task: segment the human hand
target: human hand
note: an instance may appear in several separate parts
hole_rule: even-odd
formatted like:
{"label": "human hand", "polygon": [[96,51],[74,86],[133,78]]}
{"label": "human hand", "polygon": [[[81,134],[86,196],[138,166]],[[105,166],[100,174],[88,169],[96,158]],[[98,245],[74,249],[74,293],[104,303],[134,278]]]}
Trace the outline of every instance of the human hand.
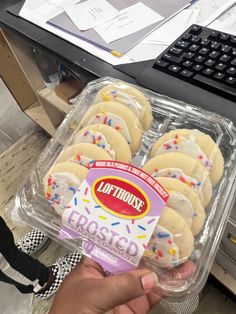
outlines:
{"label": "human hand", "polygon": [[[102,269],[98,264],[87,258],[84,259],[68,276],[62,284],[56,295],[49,314],[102,314],[106,313],[113,314],[145,314],[155,305],[159,302],[162,296],[160,291],[156,287],[158,280],[155,274],[145,269],[135,270],[125,274],[106,277]],[[194,264],[189,261],[174,269],[170,280],[178,281],[190,277],[195,270]]]}

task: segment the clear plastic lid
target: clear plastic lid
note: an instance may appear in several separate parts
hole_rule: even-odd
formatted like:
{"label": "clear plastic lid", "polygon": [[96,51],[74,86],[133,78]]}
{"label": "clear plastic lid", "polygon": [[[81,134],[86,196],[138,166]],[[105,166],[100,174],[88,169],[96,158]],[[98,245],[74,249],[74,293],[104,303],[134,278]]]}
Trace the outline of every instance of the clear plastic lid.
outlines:
{"label": "clear plastic lid", "polygon": [[[131,260],[131,267],[145,267],[156,272],[159,278],[159,288],[164,298],[171,297],[178,300],[199,292],[205,283],[218,248],[222,233],[233,205],[236,187],[235,183],[236,171],[235,155],[236,151],[236,129],[232,122],[214,113],[203,110],[121,81],[107,77],[89,83],[78,98],[76,103],[40,156],[35,168],[18,193],[16,201],[21,217],[31,225],[42,229],[51,237],[71,249],[84,249],[83,242],[93,243],[93,239],[74,226],[63,225],[75,205],[81,209],[76,202],[90,202],[92,197],[100,214],[100,223],[105,228],[106,220],[119,216],[118,220],[109,220],[112,227],[116,226],[122,235],[126,232],[126,241],[137,239],[137,247],[143,246],[139,258]],[[81,187],[90,191],[90,184],[95,189],[93,179],[101,183],[99,189],[103,196],[91,192],[90,200],[82,197]],[[185,275],[180,275],[186,263],[190,263],[191,271]],[[84,208],[89,215],[92,208],[85,204]],[[119,183],[119,172],[125,182]],[[120,272],[122,268],[117,269],[113,267],[113,273]],[[115,257],[118,253],[114,250],[110,251]],[[120,241],[116,248],[121,249],[122,245]],[[94,257],[85,250],[85,255]],[[122,201],[129,207],[123,208]],[[65,229],[70,235],[65,237]],[[95,234],[94,243],[98,244]],[[109,253],[109,244],[105,249]],[[107,190],[102,188],[107,184]],[[103,210],[106,215],[101,215]]]}

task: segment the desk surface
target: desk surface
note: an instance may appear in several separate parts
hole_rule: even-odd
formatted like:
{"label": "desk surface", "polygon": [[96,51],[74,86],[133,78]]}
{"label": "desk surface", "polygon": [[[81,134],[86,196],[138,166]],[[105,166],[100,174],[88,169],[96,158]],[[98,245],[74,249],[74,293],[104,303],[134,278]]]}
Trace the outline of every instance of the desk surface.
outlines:
{"label": "desk surface", "polygon": [[73,45],[57,36],[50,33],[27,21],[17,17],[7,12],[6,9],[20,1],[16,0],[0,0],[0,25],[12,31],[18,35],[26,38],[31,41],[35,45],[39,45],[49,50],[57,55],[59,60],[78,71],[90,80],[97,78],[97,77],[108,76],[119,78],[129,82],[134,82],[133,79],[117,70],[113,68],[113,66],[94,56],[84,50]]}
{"label": "desk surface", "polygon": [[[147,62],[132,63],[129,65],[125,64],[115,67],[88,52],[45,30],[29,22],[6,11],[10,7],[22,1],[16,0],[0,0],[0,27],[7,29],[19,36],[26,39],[29,44],[43,48],[56,56],[54,57],[68,67],[78,72],[89,81],[99,77],[109,76],[123,80],[132,83],[137,83],[135,78],[140,76],[144,67],[147,65]],[[236,115],[234,103],[217,96],[206,91],[204,91],[203,96],[200,101],[194,95],[196,102],[189,100],[193,105],[201,107],[211,111],[220,113],[226,116],[236,122]],[[179,97],[179,94],[173,93],[174,89],[170,91],[169,84],[158,84],[160,93],[166,94],[171,97],[177,98],[185,102],[188,98],[185,99],[185,94],[182,94],[183,97]],[[150,46],[146,46],[146,49],[151,49]],[[195,94],[198,95],[199,91],[197,89]],[[205,100],[211,98],[210,102]],[[161,83],[165,83],[165,79]]]}

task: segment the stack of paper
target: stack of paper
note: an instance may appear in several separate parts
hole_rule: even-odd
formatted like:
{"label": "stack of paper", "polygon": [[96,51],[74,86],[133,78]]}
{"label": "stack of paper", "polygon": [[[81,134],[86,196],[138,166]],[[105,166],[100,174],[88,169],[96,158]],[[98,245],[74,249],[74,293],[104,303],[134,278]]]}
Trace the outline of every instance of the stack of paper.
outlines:
{"label": "stack of paper", "polygon": [[117,17],[95,28],[95,31],[108,43],[110,43],[134,33],[139,31],[164,19],[161,15],[157,13],[142,3],[140,2],[120,11]]}
{"label": "stack of paper", "polygon": [[[111,19],[100,25],[85,30],[81,30],[85,25],[78,27],[79,23],[76,19],[76,14],[72,13],[72,9],[65,9],[66,12],[64,12],[49,20],[48,24],[52,25],[57,28],[88,42],[107,51],[114,51],[120,53],[121,55],[125,53],[135,46],[150,33],[164,22],[170,18],[189,4],[191,0],[178,0],[173,2],[173,0],[158,0],[154,1],[150,0],[128,0],[124,1],[110,0],[106,0],[110,5],[118,11],[118,15],[113,19]],[[97,8],[97,2],[89,0],[89,4],[92,1],[89,11],[90,20],[93,19],[93,23],[89,26],[95,25],[98,21],[99,23],[105,20],[104,13],[101,7]],[[115,14],[115,11],[109,9],[107,15],[110,19],[110,14]],[[74,8],[79,8],[82,4],[75,5]],[[88,10],[84,15],[84,16],[88,15]]]}
{"label": "stack of paper", "polygon": [[[91,53],[109,63],[114,65],[128,62],[141,61],[157,57],[168,45],[178,37],[181,31],[186,29],[190,23],[200,23],[207,25],[221,15],[231,5],[236,2],[231,0],[199,0],[188,9],[178,14],[169,21],[163,24],[163,20],[157,22],[156,30],[153,31],[153,25],[125,37],[117,40],[109,44],[97,33],[92,28],[81,32],[63,10],[68,6],[72,6],[79,2],[79,0],[26,0],[19,15],[33,23],[58,36]],[[171,16],[189,3],[189,1],[155,0],[157,1],[149,0],[144,1],[134,0],[124,0],[120,1],[114,0],[107,0],[118,12],[132,5],[141,2],[165,18],[164,21],[168,20]],[[120,58],[114,56],[102,48],[94,45],[93,40],[90,41],[83,38],[79,32],[83,33],[88,32],[89,36],[98,41],[107,48],[111,47],[116,50],[123,49],[123,52],[130,50]],[[217,24],[209,25],[220,29],[234,33],[233,29],[235,25],[233,17],[235,13],[225,19],[216,21]],[[56,23],[54,27],[46,21],[49,20]],[[200,11],[199,15],[196,19],[196,15]],[[230,26],[228,22],[229,17],[230,21]],[[161,5],[159,5],[159,1],[161,1]],[[71,31],[67,29],[71,27]],[[147,37],[150,32],[151,34]]]}
{"label": "stack of paper", "polygon": [[102,24],[116,17],[119,13],[119,11],[113,7],[110,3],[105,0],[88,0],[84,2],[80,2],[76,4],[64,8],[66,13],[72,21],[80,30],[84,31],[93,28]]}

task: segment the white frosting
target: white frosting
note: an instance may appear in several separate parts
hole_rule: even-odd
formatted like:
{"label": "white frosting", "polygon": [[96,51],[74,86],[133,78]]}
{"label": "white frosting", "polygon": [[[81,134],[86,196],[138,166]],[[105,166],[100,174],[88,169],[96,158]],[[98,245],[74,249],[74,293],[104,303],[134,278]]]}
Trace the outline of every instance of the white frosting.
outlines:
{"label": "white frosting", "polygon": [[114,88],[114,90],[103,92],[101,92],[101,100],[104,101],[108,101],[106,100],[112,101],[116,101],[125,105],[130,109],[138,116],[140,115],[142,109],[143,109],[142,107],[133,96],[121,91],[115,90]]}
{"label": "white frosting", "polygon": [[198,181],[194,178],[185,174],[180,168],[165,168],[160,170],[156,169],[152,174],[152,176],[157,178],[158,177],[168,177],[177,179],[186,184],[196,191],[196,192],[201,193],[202,182]]}
{"label": "white frosting", "polygon": [[172,152],[178,152],[186,154],[198,160],[202,163],[204,167],[210,169],[212,165],[212,163],[207,157],[196,142],[193,131],[191,134],[185,137],[183,137],[176,135],[176,137],[171,139],[167,141],[156,150],[155,155],[157,155]]}
{"label": "white frosting", "polygon": [[131,141],[131,140],[128,128],[125,121],[120,117],[111,113],[98,113],[89,120],[87,124],[89,125],[92,124],[104,124],[112,127],[119,131],[125,138],[130,145]]}
{"label": "white frosting", "polygon": [[55,173],[49,176],[47,181],[45,185],[45,195],[47,198],[49,202],[49,204],[53,206],[60,216],[62,214],[63,210],[68,204],[73,197],[78,188],[80,184],[80,180],[72,173],[66,172],[58,172],[60,173]]}
{"label": "white frosting", "polygon": [[154,259],[154,260],[158,267],[165,268],[170,268],[177,265],[178,264],[179,256],[179,250],[177,246],[174,242],[174,237],[172,233],[171,233],[165,228],[163,226],[157,225],[157,226],[149,242],[144,254],[146,257]]}
{"label": "white frosting", "polygon": [[116,155],[115,151],[111,149],[111,146],[108,142],[105,136],[101,133],[92,129],[88,129],[90,130],[85,131],[80,134],[77,135],[74,140],[74,143],[91,143],[96,145],[101,148],[102,148],[110,155],[112,159],[115,159]]}
{"label": "white frosting", "polygon": [[92,167],[95,161],[95,160],[92,159],[82,155],[81,155],[78,154],[74,156],[68,159],[67,160],[67,161],[74,162],[84,167],[88,168],[88,169]]}
{"label": "white frosting", "polygon": [[169,197],[167,202],[167,206],[168,206],[175,210],[184,218],[185,218],[186,222],[191,226],[192,222],[192,218],[194,213],[193,210],[192,205],[188,198],[186,196],[179,192],[175,191],[168,191],[169,193]]}

